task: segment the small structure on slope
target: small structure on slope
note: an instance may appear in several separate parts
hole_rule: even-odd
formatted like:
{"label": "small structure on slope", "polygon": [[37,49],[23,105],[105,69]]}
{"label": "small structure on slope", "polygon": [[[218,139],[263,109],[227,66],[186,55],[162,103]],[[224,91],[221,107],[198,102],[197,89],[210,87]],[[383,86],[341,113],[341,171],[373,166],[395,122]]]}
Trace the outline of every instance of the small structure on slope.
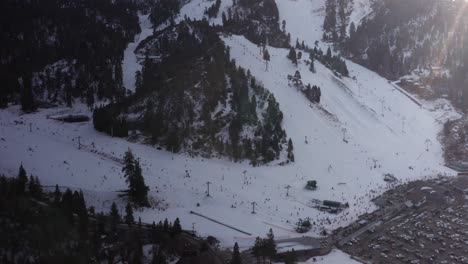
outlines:
{"label": "small structure on slope", "polygon": [[310,180],[309,182],[308,180],[305,188],[308,190],[316,190],[317,188],[317,181],[315,180]]}

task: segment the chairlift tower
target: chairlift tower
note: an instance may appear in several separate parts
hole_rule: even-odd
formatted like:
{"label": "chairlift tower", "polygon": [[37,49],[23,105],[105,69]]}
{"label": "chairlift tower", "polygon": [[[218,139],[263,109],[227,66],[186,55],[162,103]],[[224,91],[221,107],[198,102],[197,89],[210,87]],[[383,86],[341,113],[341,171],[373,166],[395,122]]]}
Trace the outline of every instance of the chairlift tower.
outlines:
{"label": "chairlift tower", "polygon": [[206,182],[207,186],[207,197],[210,197],[209,188],[209,187],[211,183],[212,182],[207,181],[209,182]]}
{"label": "chairlift tower", "polygon": [[287,190],[286,195],[287,196],[289,196],[289,190],[291,187],[292,186],[288,185],[284,188]]}
{"label": "chairlift tower", "polygon": [[250,203],[252,204],[252,212],[250,213],[255,214],[256,213],[255,210],[255,205],[258,203],[255,202]]}

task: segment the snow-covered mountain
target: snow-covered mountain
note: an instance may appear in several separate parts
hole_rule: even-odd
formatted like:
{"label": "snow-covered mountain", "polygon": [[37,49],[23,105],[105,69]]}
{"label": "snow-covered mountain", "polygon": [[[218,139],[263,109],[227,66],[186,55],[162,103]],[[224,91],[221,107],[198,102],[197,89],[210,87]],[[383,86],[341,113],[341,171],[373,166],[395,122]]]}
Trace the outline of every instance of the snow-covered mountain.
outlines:
{"label": "snow-covered mountain", "polygon": [[[315,73],[310,70],[305,55],[295,66],[287,57],[290,49],[266,46],[271,58],[266,68],[263,49],[244,36],[221,31],[219,35],[236,64],[248,70],[276,99],[283,114],[282,126],[294,144],[295,162],[284,165],[270,164],[252,168],[246,161],[235,163],[224,158],[205,159],[156,149],[152,146],[130,140],[139,137],[115,138],[95,131],[92,123],[62,123],[52,118],[72,113],[92,114],[83,104],[76,104],[73,108],[57,107],[23,115],[17,105],[0,110],[0,172],[14,176],[20,164],[46,184],[57,184],[83,190],[88,202],[99,210],[107,211],[112,201],[118,201],[121,209],[124,203],[115,191],[124,189],[126,184],[121,171],[123,154],[129,147],[140,160],[154,207],[143,209],[134,214],[145,222],[178,217],[185,229],[194,229],[203,236],[212,235],[220,239],[223,246],[231,246],[238,241],[243,249],[252,245],[256,236],[263,236],[271,227],[278,238],[303,236],[293,230],[298,219],[309,217],[316,223],[306,235],[317,236],[324,230],[331,230],[348,224],[376,207],[370,200],[390,187],[384,180],[383,174],[393,174],[401,183],[442,174],[453,175],[452,171],[444,167],[443,152],[438,136],[445,121],[460,116],[446,100],[431,102],[420,101],[393,83],[366,68],[347,60],[349,77],[339,77],[319,61],[315,61]],[[277,0],[279,29],[283,19],[292,41],[302,40],[310,47],[328,48],[330,43],[322,43],[325,0]],[[217,25],[223,23],[218,17],[209,19],[203,10],[213,2],[204,0],[192,0],[182,7],[175,23],[183,23],[185,17],[200,20],[204,18]],[[302,83],[320,86],[322,95],[320,104],[312,103],[288,81],[288,75],[293,75],[300,72]],[[314,209],[311,203],[314,199],[336,201],[349,204],[349,208],[338,214],[331,214]],[[355,0],[348,19],[357,25],[370,11],[370,2]],[[124,60],[124,83],[131,82],[135,69],[141,69],[131,51],[126,50]],[[192,210],[252,234],[246,235],[194,215]],[[232,5],[232,1],[222,0],[219,14],[227,12]],[[306,190],[305,186],[308,180],[316,180],[319,188],[314,191]],[[139,25],[147,29],[142,31],[141,36],[149,34],[143,15]],[[209,181],[210,196],[205,195]],[[132,49],[137,45],[131,44],[127,48]],[[254,202],[256,214],[252,214]],[[286,186],[290,186],[286,196]]]}
{"label": "snow-covered mountain", "polygon": [[126,92],[122,82],[121,61],[126,44],[139,31],[136,6],[125,1],[107,1],[97,4],[93,1],[63,1],[59,4],[55,1],[43,0],[30,2],[14,1],[6,1],[1,4],[1,15],[4,19],[4,33],[0,36],[0,40],[4,48],[0,54],[0,68],[3,73],[0,79],[2,86],[0,90],[0,107],[5,107],[9,102],[21,103],[24,111],[33,111],[39,106],[54,104],[71,105],[76,101],[87,102],[91,107],[96,101],[105,99],[112,100],[125,96]]}
{"label": "snow-covered mountain", "polygon": [[450,99],[459,108],[466,109],[467,105],[466,75],[468,62],[466,50],[466,38],[468,21],[466,15],[467,5],[466,1],[455,1],[439,0],[419,1],[374,1],[368,13],[348,38],[340,44],[341,50],[355,61],[388,78],[396,80],[405,75],[412,75],[416,70],[421,78],[417,78],[415,86],[420,88],[413,90],[426,98],[434,99],[442,96]]}

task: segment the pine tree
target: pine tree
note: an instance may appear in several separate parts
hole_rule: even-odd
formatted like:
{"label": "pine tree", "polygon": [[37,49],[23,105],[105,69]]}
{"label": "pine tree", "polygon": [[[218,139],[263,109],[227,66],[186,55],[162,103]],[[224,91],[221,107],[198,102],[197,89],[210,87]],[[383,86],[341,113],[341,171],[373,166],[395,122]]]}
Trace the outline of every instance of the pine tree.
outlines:
{"label": "pine tree", "polygon": [[125,207],[126,214],[124,218],[125,219],[125,223],[129,226],[131,226],[133,223],[134,222],[133,211],[132,207],[130,203],[127,203],[126,208]]}
{"label": "pine tree", "polygon": [[291,138],[289,138],[287,150],[287,154],[288,162],[294,162],[295,160],[294,154],[293,151],[293,144]]}
{"label": "pine tree", "polygon": [[166,258],[163,252],[162,251],[161,247],[158,247],[160,248],[156,251],[157,250],[153,249],[153,256],[151,264],[166,264],[167,262]]}
{"label": "pine tree", "polygon": [[56,184],[54,194],[54,203],[57,207],[60,204],[61,198],[62,195],[58,186],[58,184]]}
{"label": "pine tree", "polygon": [[36,189],[34,176],[33,178],[32,173],[29,178],[29,184],[28,188],[31,195],[35,195]]}
{"label": "pine tree", "polygon": [[27,76],[29,77],[21,78],[20,84],[21,92],[20,102],[21,101],[22,110],[25,112],[31,112],[36,110],[37,108],[36,102],[34,101],[34,97],[32,89],[31,81],[31,77]]}
{"label": "pine tree", "polygon": [[154,220],[151,226],[151,241],[152,243],[156,243],[157,239],[157,228]]}
{"label": "pine tree", "polygon": [[317,72],[315,70],[314,59],[312,58],[310,62],[309,70],[313,73]]}
{"label": "pine tree", "polygon": [[291,61],[291,62],[297,66],[297,59],[296,52],[294,48],[291,48],[289,52],[288,57]]}
{"label": "pine tree", "polygon": [[163,229],[165,232],[169,232],[170,227],[167,217],[164,221],[163,225]]}
{"label": "pine tree", "polygon": [[225,25],[226,25],[227,21],[226,15],[225,12],[222,12],[222,24]]}
{"label": "pine tree", "polygon": [[265,239],[264,248],[266,257],[267,256],[272,260],[276,255],[277,250],[276,249],[276,244],[274,240],[274,235],[272,230],[271,227],[268,233],[267,234],[267,238]]}
{"label": "pine tree", "polygon": [[121,170],[124,172],[124,176],[129,186],[128,194],[135,203],[140,206],[147,206],[148,204],[147,194],[149,189],[146,185],[142,174],[142,170],[139,161],[135,159],[133,154],[130,149],[124,154],[124,166]]}
{"label": "pine tree", "polygon": [[7,179],[4,175],[1,175],[0,178],[0,196],[8,195],[7,194],[9,190],[9,188],[8,184],[9,186]]}
{"label": "pine tree", "polygon": [[132,255],[130,263],[138,264],[142,264],[143,262],[143,247],[140,235],[136,232],[133,232],[132,235],[131,243],[129,246],[132,250]]}
{"label": "pine tree", "polygon": [[174,236],[180,234],[182,231],[182,229],[179,218],[176,218],[176,219],[173,224],[171,231],[171,235]]}
{"label": "pine tree", "polygon": [[40,181],[38,177],[37,176],[35,177],[36,197],[41,197],[43,193],[42,186]]}
{"label": "pine tree", "polygon": [[74,225],[75,224],[73,212],[73,195],[72,191],[68,188],[67,188],[62,196],[61,202],[60,203],[60,207],[69,220],[70,224]]}
{"label": "pine tree", "polygon": [[285,258],[285,264],[293,264],[297,263],[297,255],[294,249],[294,247],[290,252],[289,250]]}
{"label": "pine tree", "polygon": [[24,168],[21,163],[18,174],[17,181],[17,190],[19,194],[23,194],[25,192],[26,186],[28,179],[27,174]]}
{"label": "pine tree", "polygon": [[143,89],[143,82],[142,75],[141,71],[136,71],[135,76],[135,91],[136,93],[140,93]]}
{"label": "pine tree", "polygon": [[80,237],[82,241],[86,240],[88,236],[88,214],[86,205],[83,193],[80,191],[78,198],[77,208],[76,212],[78,216],[78,225]]}
{"label": "pine tree", "polygon": [[257,100],[255,94],[253,94],[250,101],[251,108],[250,113],[254,122],[258,119],[256,111],[257,111]]}
{"label": "pine tree", "polygon": [[133,184],[131,184],[130,189],[131,193],[133,193],[133,197],[136,203],[141,206],[148,206],[148,200],[147,195],[149,188],[145,183],[144,180],[142,173],[142,168],[141,170],[140,164],[138,160],[136,160],[135,163],[135,173],[134,177]]}
{"label": "pine tree", "polygon": [[260,257],[264,256],[264,240],[259,237],[256,237],[255,243],[253,247],[252,248],[252,252],[253,256],[257,259],[257,263]]}
{"label": "pine tree", "polygon": [[323,28],[325,32],[324,33],[324,40],[327,40],[326,32],[331,32],[332,34],[333,39],[331,40],[335,41],[336,29],[336,0],[327,0],[326,2],[326,6],[324,23]]}
{"label": "pine tree", "polygon": [[346,19],[345,8],[344,4],[345,5],[344,1],[339,1],[339,11],[338,13],[340,21],[340,36],[339,36],[341,41],[345,40],[346,36]]}
{"label": "pine tree", "polygon": [[67,80],[65,84],[65,98],[67,105],[67,107],[72,107],[73,100],[72,95],[72,87],[71,80]]}
{"label": "pine tree", "polygon": [[354,23],[355,22],[351,22],[349,33],[349,36],[351,40],[354,36],[356,32],[356,27]]}
{"label": "pine tree", "polygon": [[241,256],[240,255],[238,243],[236,242],[233,248],[233,253],[232,258],[230,264],[241,264],[242,262]]}
{"label": "pine tree", "polygon": [[266,67],[266,71],[268,71],[268,64],[270,60],[270,55],[268,51],[269,50],[265,48],[264,52],[263,53],[263,58],[265,61]]}
{"label": "pine tree", "polygon": [[124,166],[122,169],[122,171],[124,172],[124,176],[126,179],[126,181],[129,185],[134,173],[134,166],[135,158],[131,150],[129,149],[125,152],[124,157]]}
{"label": "pine tree", "polygon": [[327,63],[327,64],[331,65],[331,63],[332,55],[330,47],[329,46],[326,53],[326,57],[325,59]]}
{"label": "pine tree", "polygon": [[115,235],[117,230],[117,226],[120,222],[120,216],[116,205],[114,201],[111,206],[110,215],[109,213],[110,221],[110,225],[111,235]]}
{"label": "pine tree", "polygon": [[93,89],[91,88],[93,87],[89,87],[86,91],[86,100],[87,106],[91,109],[93,108],[95,101],[94,95],[95,96]]}

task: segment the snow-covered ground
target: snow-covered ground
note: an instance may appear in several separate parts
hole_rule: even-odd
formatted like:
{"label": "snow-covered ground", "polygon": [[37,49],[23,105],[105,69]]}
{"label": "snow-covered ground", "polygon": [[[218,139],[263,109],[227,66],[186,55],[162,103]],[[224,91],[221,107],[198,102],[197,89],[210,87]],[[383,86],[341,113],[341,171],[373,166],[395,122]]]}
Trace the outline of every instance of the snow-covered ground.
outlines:
{"label": "snow-covered ground", "polygon": [[[243,249],[251,245],[256,236],[264,236],[270,227],[277,238],[303,236],[293,231],[294,223],[300,218],[311,217],[316,224],[307,235],[317,235],[324,229],[332,229],[349,224],[362,214],[374,209],[371,199],[388,188],[383,179],[383,173],[392,173],[403,182],[426,177],[434,177],[439,173],[452,174],[450,170],[443,166],[442,149],[436,137],[442,126],[441,121],[456,115],[452,109],[438,105],[420,107],[380,76],[358,65],[347,62],[351,78],[338,79],[320,63],[315,64],[317,73],[311,73],[302,61],[297,68],[286,58],[287,50],[268,47],[271,57],[267,72],[258,47],[241,36],[224,37],[225,44],[231,47],[231,55],[239,65],[249,69],[275,96],[284,114],[284,127],[294,143],[296,163],[286,166],[266,166],[253,168],[246,163],[235,163],[222,159],[207,160],[199,157],[192,158],[183,154],[175,155],[153,147],[107,136],[94,130],[91,122],[78,124],[61,123],[46,116],[76,112],[92,115],[83,104],[72,109],[65,108],[45,109],[37,113],[22,115],[17,105],[0,111],[0,173],[16,175],[21,161],[29,173],[39,176],[44,184],[56,184],[83,189],[89,204],[107,212],[113,199],[118,200],[120,208],[124,208],[124,201],[119,200],[115,191],[126,188],[119,160],[129,147],[141,160],[145,179],[150,188],[150,194],[157,206],[134,213],[145,222],[180,218],[184,229],[194,229],[202,235],[212,235],[220,239],[223,246],[231,247],[237,241]],[[287,30],[310,43],[322,37],[310,27],[293,23],[291,6],[297,3],[310,3],[310,22],[319,23],[320,5],[324,0],[277,0],[282,17],[287,17]],[[296,71],[300,71],[304,82],[321,86],[322,100],[320,107],[312,104],[298,91],[288,86],[286,75]],[[308,206],[311,199],[327,199],[350,203],[349,209],[337,215],[321,212]],[[246,235],[194,215],[190,211],[198,212],[252,234]],[[319,188],[315,192],[303,189],[307,180],[317,180]],[[336,251],[327,263],[348,263],[338,261],[345,255]],[[125,61],[125,75],[138,65],[135,61]],[[209,198],[205,195],[207,181],[211,182]],[[81,137],[82,148],[78,149],[77,136]],[[256,203],[256,214],[252,214],[252,202]],[[288,197],[284,188],[291,185]],[[188,170],[190,178],[185,177]]]}
{"label": "snow-covered ground", "polygon": [[315,259],[317,260],[311,259],[306,262],[303,263],[305,264],[357,264],[361,262],[351,259],[351,257],[345,253],[339,250],[335,249],[331,251],[331,253],[325,256],[321,257],[316,257]]}
{"label": "snow-covered ground", "polygon": [[[16,175],[18,166],[22,161],[29,172],[39,176],[44,183],[82,188],[91,203],[98,209],[109,210],[110,200],[116,198],[114,191],[126,188],[117,159],[130,147],[141,160],[151,196],[160,202],[158,208],[137,212],[144,222],[158,221],[162,219],[180,217],[184,228],[191,229],[193,223],[200,234],[217,236],[225,246],[231,246],[236,240],[244,248],[252,243],[255,236],[264,234],[272,227],[277,238],[284,238],[298,236],[293,230],[295,222],[300,218],[310,217],[317,223],[308,235],[316,235],[324,228],[331,229],[350,223],[361,214],[374,208],[370,200],[375,195],[384,191],[386,187],[381,174],[390,172],[403,181],[451,172],[442,165],[442,149],[436,138],[441,126],[431,112],[421,108],[399,92],[389,83],[375,74],[355,64],[348,64],[352,76],[356,76],[356,81],[350,78],[336,79],[330,71],[317,62],[317,74],[310,73],[302,63],[299,68],[305,82],[318,85],[322,88],[322,105],[331,115],[310,104],[302,94],[287,85],[286,74],[292,74],[296,69],[286,58],[287,50],[269,48],[271,56],[270,70],[266,72],[262,61],[254,59],[259,48],[242,37],[234,36],[225,40],[238,64],[247,68],[275,95],[284,114],[284,126],[295,147],[296,163],[288,166],[268,166],[253,168],[245,163],[234,163],[224,160],[208,160],[173,154],[145,145],[132,143],[95,132],[91,122],[80,124],[69,124],[47,119],[48,115],[78,111],[79,106],[72,110],[62,109],[49,109],[29,115],[20,115],[19,107],[11,107],[0,112],[0,167],[4,173]],[[306,206],[311,199],[326,199],[349,202],[350,209],[338,215],[331,215]],[[192,210],[253,234],[248,236],[188,213]],[[318,179],[318,191],[304,191],[305,181]],[[209,198],[205,193],[207,180],[211,182]],[[256,214],[251,214],[252,202],[256,202]],[[81,106],[81,112],[90,115],[85,106]],[[84,146],[78,150],[77,136]],[[285,185],[292,185],[287,197]],[[426,151],[426,139],[430,140],[429,151]],[[403,115],[407,119],[404,128],[402,124]],[[350,143],[343,142],[344,127],[346,140]],[[309,144],[303,143],[307,135]],[[186,179],[186,169],[191,177]],[[29,131],[29,122],[33,129]]]}
{"label": "snow-covered ground", "polygon": [[362,20],[372,12],[371,1],[372,0],[353,0],[352,12],[349,18],[349,22],[347,31],[349,35],[349,29],[351,25],[351,23],[355,23],[356,28],[361,24]]}
{"label": "snow-covered ground", "polygon": [[[280,26],[284,19],[286,22],[286,31],[291,34],[291,40],[294,45],[296,39],[303,41],[312,48],[317,40],[319,45],[323,50],[328,46],[326,44],[321,42],[323,35],[323,26],[325,15],[325,0],[276,0],[276,1],[280,15]],[[352,22],[353,22],[357,28],[361,23],[363,18],[371,13],[371,0],[353,0],[352,7],[352,11],[349,17],[348,29],[347,31],[349,34],[349,28]]]}
{"label": "snow-covered ground", "polygon": [[286,31],[291,34],[291,40],[294,44],[297,38],[301,41],[305,41],[311,48],[316,41],[321,41],[323,36],[323,32],[322,28],[325,15],[325,0],[276,0],[276,1],[280,15],[280,25],[284,19],[286,22]]}
{"label": "snow-covered ground", "polygon": [[[329,174],[327,169],[331,163],[335,173],[346,179],[348,173],[361,171],[361,175],[371,175],[376,173],[361,170],[368,170],[375,162],[380,167],[379,173],[388,172],[397,175],[406,174],[408,178],[430,173],[432,169],[439,167],[443,170],[441,157],[442,151],[434,133],[440,130],[440,125],[429,112],[420,107],[393,87],[391,83],[372,72],[356,64],[348,62],[349,74],[356,79],[348,78],[339,79],[321,64],[316,63],[317,74],[311,73],[303,62],[296,68],[286,57],[288,50],[268,48],[271,55],[270,70],[266,71],[257,47],[240,36],[233,36],[224,40],[231,48],[231,54],[241,66],[246,67],[274,93],[285,115],[284,124],[288,133],[293,139],[298,164],[309,164],[317,162],[315,168],[324,168],[318,174]],[[322,89],[322,99],[321,106],[333,116],[326,115],[315,106],[311,107],[309,101],[299,92],[287,85],[287,74],[293,74],[296,70],[300,71],[304,84],[319,85]],[[309,144],[304,144],[304,136],[308,137]],[[426,140],[429,145],[430,151],[426,151]],[[342,140],[345,135],[348,145]],[[340,154],[335,153],[337,149],[341,149]],[[340,172],[338,166],[344,169]]]}
{"label": "snow-covered ground", "polygon": [[152,24],[149,18],[149,14],[147,15],[139,14],[139,22],[141,30],[140,34],[136,34],[134,41],[128,44],[126,49],[124,52],[124,58],[122,62],[123,80],[123,84],[125,88],[135,92],[135,75],[136,71],[141,71],[142,67],[137,57],[135,50],[139,43],[145,39],[153,33]]}

